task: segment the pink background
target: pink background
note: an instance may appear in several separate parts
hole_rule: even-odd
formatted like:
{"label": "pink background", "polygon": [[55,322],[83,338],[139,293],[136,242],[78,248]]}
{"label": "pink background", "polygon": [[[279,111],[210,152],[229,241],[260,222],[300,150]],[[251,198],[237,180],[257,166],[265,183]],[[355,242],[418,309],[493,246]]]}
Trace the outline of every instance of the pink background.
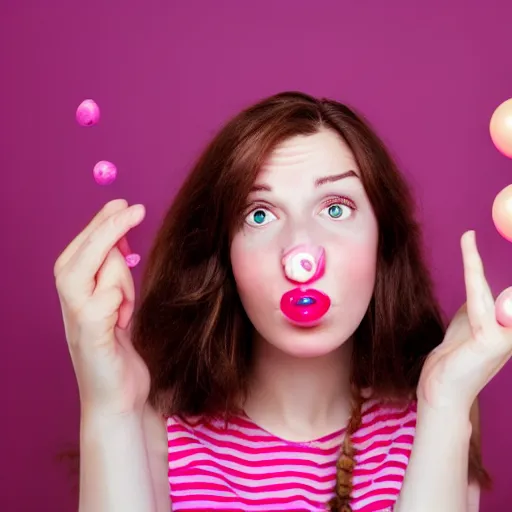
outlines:
{"label": "pink background", "polygon": [[[511,0],[413,2],[409,0],[365,1],[171,1],[158,0],[111,2],[92,0],[86,2],[7,0],[0,1],[0,151],[3,266],[1,324],[2,389],[7,391],[2,424],[0,511],[74,511],[77,507],[66,465],[55,462],[56,453],[77,441],[79,415],[76,386],[65,342],[51,268],[59,252],[104,202],[117,196],[148,205],[148,220],[130,236],[133,247],[145,255],[160,218],[198,152],[229,114],[266,95],[291,88],[328,96],[353,104],[370,118],[397,157],[415,189],[438,290],[445,310],[450,315],[465,300],[458,238],[466,228],[476,228],[490,283],[495,293],[512,283],[512,246],[499,237],[492,225],[491,206],[495,195],[512,181],[512,163],[495,150],[488,135],[488,123],[495,106],[512,96],[511,32],[512,6]],[[508,462],[512,453],[511,368],[509,364],[482,394],[482,413],[485,459],[496,480],[495,491],[483,497],[483,512],[508,510],[512,501]],[[80,128],[73,119],[76,106],[90,96],[102,106],[102,122],[95,128]],[[92,166],[103,158],[118,164],[119,180],[103,189],[92,180]]]}

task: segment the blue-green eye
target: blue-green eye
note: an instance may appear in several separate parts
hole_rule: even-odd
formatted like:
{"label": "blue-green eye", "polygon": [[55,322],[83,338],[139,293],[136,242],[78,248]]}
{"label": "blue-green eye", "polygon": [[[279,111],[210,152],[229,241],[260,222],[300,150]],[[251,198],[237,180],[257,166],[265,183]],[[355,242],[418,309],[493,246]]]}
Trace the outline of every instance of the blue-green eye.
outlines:
{"label": "blue-green eye", "polygon": [[329,207],[328,212],[329,215],[334,218],[338,218],[342,216],[343,212],[341,205],[336,204]]}
{"label": "blue-green eye", "polygon": [[338,202],[336,203],[332,203],[324,209],[324,210],[331,219],[336,220],[344,220],[348,218],[352,215],[354,208],[342,202]]}
{"label": "blue-green eye", "polygon": [[263,210],[259,210],[253,213],[253,219],[256,224],[263,224],[265,220],[266,216],[266,214]]}
{"label": "blue-green eye", "polygon": [[277,218],[268,210],[264,208],[257,208],[248,214],[246,218],[247,223],[252,226],[261,226],[266,224]]}

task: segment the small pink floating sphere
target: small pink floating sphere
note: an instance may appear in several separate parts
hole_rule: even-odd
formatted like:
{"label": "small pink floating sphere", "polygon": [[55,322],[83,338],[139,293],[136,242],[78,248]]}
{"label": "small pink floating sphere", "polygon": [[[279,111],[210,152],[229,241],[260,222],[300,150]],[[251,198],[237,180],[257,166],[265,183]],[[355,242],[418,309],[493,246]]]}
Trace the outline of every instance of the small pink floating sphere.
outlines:
{"label": "small pink floating sphere", "polygon": [[112,163],[108,161],[98,161],[94,167],[93,171],[93,175],[96,182],[100,185],[108,185],[112,183],[116,179],[117,175],[117,170],[116,166]]}
{"label": "small pink floating sphere", "polygon": [[498,106],[491,117],[490,126],[490,133],[493,143],[500,152],[507,157],[512,158],[512,98]]}
{"label": "small pink floating sphere", "polygon": [[82,102],[78,107],[76,113],[76,119],[78,123],[82,126],[91,126],[97,124],[99,120],[100,116],[100,111],[99,107],[95,101],[91,99],[87,99]]}
{"label": "small pink floating sphere", "polygon": [[141,259],[140,255],[136,253],[128,254],[125,258],[126,263],[129,268],[132,268],[138,265]]}
{"label": "small pink floating sphere", "polygon": [[507,240],[512,242],[512,185],[509,185],[499,192],[493,203],[492,210],[492,215],[493,221],[498,232]]}
{"label": "small pink floating sphere", "polygon": [[500,294],[497,299],[495,304],[496,318],[499,324],[505,327],[512,327],[512,287],[509,287]]}

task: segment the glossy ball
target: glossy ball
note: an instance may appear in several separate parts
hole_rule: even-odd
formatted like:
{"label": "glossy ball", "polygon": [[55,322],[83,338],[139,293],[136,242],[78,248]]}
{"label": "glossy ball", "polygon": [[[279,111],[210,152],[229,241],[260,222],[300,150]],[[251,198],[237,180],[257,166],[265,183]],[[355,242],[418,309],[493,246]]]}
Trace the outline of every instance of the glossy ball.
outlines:
{"label": "glossy ball", "polygon": [[95,101],[91,99],[87,99],[82,102],[78,107],[76,113],[76,119],[78,123],[82,126],[92,126],[98,123],[100,118],[100,111],[99,107]]}
{"label": "glossy ball", "polygon": [[100,161],[96,163],[93,169],[93,175],[96,182],[100,185],[108,185],[112,183],[116,179],[117,175],[117,170],[116,166],[112,163],[108,161]]}
{"label": "glossy ball", "polygon": [[512,98],[498,106],[492,115],[489,128],[492,141],[498,150],[504,155],[512,159]]}
{"label": "glossy ball", "polygon": [[498,232],[507,240],[512,242],[512,185],[509,185],[499,192],[493,203],[492,214],[493,221]]}
{"label": "glossy ball", "polygon": [[496,314],[496,318],[499,324],[505,327],[512,327],[512,287],[509,287],[500,294],[497,299],[495,305]]}

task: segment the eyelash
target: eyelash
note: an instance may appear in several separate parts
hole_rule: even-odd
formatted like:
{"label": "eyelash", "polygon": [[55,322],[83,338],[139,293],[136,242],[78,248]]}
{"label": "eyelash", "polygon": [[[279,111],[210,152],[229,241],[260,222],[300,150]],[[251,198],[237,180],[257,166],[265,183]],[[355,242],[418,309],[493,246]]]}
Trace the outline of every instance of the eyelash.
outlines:
{"label": "eyelash", "polygon": [[338,196],[330,198],[323,203],[323,208],[327,208],[336,204],[342,204],[352,209],[352,210],[356,210],[357,208],[354,202],[350,199],[346,197],[342,196]]}
{"label": "eyelash", "polygon": [[[331,206],[338,204],[342,204],[348,207],[354,211],[357,210],[356,204],[352,200],[347,197],[341,196],[337,196],[329,198],[322,203],[322,210]],[[245,209],[244,218],[248,216],[251,213],[256,211],[260,209],[270,210],[271,208],[269,204],[261,203],[256,203]]]}

